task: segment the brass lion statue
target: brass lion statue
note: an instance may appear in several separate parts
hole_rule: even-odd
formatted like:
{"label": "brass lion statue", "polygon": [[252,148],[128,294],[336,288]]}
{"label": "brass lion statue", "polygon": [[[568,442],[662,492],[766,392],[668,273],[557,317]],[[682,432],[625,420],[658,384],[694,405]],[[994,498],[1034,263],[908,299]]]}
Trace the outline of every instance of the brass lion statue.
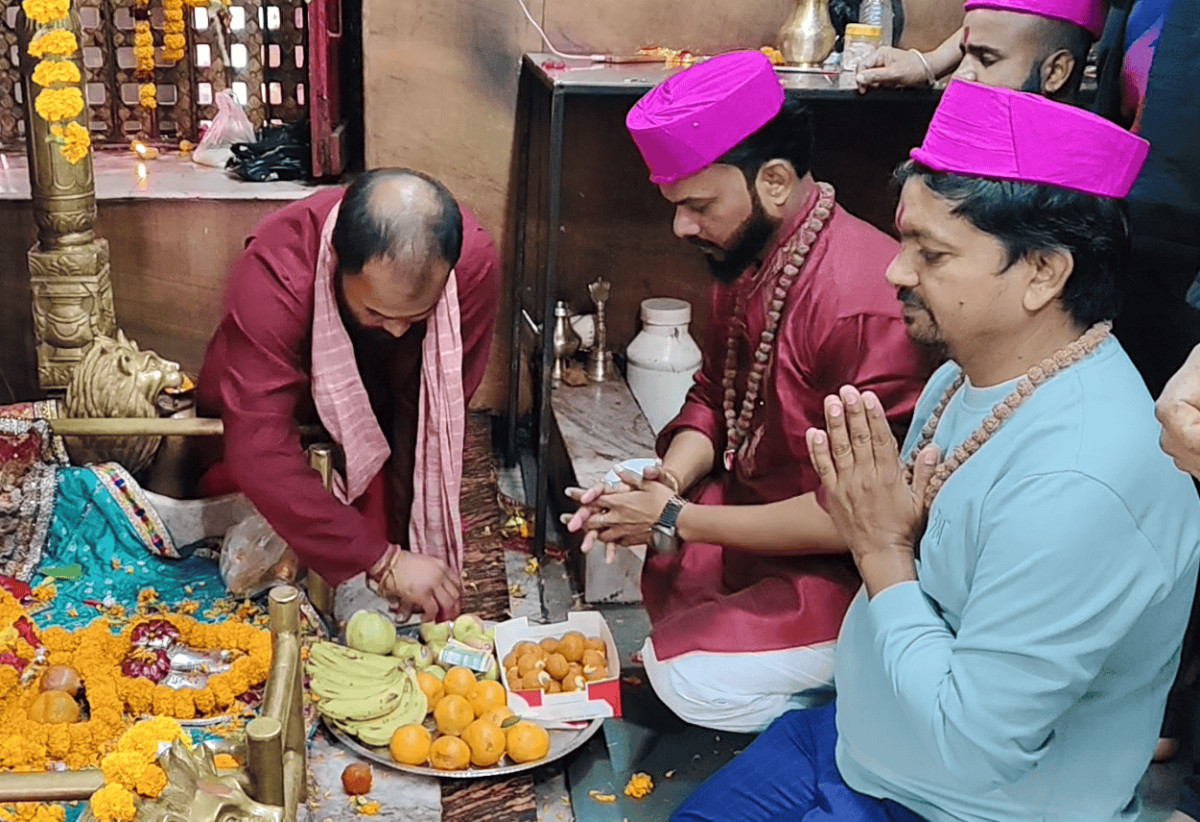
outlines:
{"label": "brass lion statue", "polygon": [[[183,378],[178,364],[165,360],[152,350],[142,351],[118,329],[116,339],[102,336],[96,338],[74,370],[66,392],[64,407],[67,417],[127,417],[150,418],[159,416],[156,399],[164,389],[182,387]],[[150,465],[162,437],[131,437],[112,437],[66,438],[66,444],[74,462],[81,464],[116,461],[133,474]]]}
{"label": "brass lion statue", "polygon": [[[158,759],[167,776],[167,786],[159,797],[153,800],[139,800],[136,822],[282,822],[284,808],[254,801],[246,791],[241,777],[216,770],[212,750],[202,744],[190,749],[178,738]],[[98,822],[89,807],[85,807],[78,822]]]}

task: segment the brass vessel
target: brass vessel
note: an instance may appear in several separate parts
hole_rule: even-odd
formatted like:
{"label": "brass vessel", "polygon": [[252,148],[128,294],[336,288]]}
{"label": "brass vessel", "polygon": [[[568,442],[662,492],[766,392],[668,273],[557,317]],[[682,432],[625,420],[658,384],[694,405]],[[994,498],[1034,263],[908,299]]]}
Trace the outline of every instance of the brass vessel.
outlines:
{"label": "brass vessel", "polygon": [[780,31],[780,50],[785,61],[789,64],[810,68],[819,68],[832,51],[836,40],[836,33],[829,14],[828,0],[797,0],[796,9]]}

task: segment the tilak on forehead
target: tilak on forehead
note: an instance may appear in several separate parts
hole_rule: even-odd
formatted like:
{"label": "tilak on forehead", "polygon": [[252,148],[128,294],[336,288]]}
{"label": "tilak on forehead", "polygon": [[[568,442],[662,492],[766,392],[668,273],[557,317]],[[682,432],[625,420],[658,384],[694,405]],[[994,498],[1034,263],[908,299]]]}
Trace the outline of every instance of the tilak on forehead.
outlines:
{"label": "tilak on forehead", "polygon": [[1033,94],[955,80],[946,88],[921,146],[911,151],[913,160],[936,171],[976,177],[1054,186],[1100,197],[1123,198],[1128,194],[1148,154],[1149,142],[1095,114]]}
{"label": "tilak on forehead", "polygon": [[[1098,38],[1103,30],[1107,14],[1107,3],[1102,0],[966,0],[963,10],[967,12],[977,9],[987,9],[1027,14],[1074,24],[1090,32],[1094,38]],[[968,42],[969,30],[964,30],[963,43]]]}
{"label": "tilak on forehead", "polygon": [[780,82],[769,59],[757,51],[730,53],[709,59],[666,80],[641,98],[627,115],[626,125],[650,172],[651,183],[669,185],[703,170],[770,121],[781,110],[784,95]]}

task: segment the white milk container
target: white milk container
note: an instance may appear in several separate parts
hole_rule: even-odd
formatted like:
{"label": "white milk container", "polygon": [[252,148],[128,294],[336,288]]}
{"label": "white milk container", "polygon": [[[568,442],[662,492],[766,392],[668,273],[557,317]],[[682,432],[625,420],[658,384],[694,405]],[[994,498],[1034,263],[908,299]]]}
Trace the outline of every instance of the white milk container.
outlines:
{"label": "white milk container", "polygon": [[626,349],[628,383],[651,428],[656,434],[678,414],[702,362],[702,352],[688,332],[691,316],[691,305],[688,301],[672,298],[650,298],[642,301],[640,311],[642,329]]}

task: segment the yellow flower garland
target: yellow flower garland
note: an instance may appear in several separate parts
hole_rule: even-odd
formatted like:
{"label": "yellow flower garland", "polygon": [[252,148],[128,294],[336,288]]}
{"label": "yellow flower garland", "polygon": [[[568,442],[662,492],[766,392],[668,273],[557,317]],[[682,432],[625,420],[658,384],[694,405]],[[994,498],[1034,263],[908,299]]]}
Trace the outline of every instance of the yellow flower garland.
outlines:
{"label": "yellow flower garland", "polygon": [[[127,726],[126,715],[138,716],[153,712],[161,716],[134,727],[145,729],[125,736],[117,750],[156,749],[158,739],[180,719],[225,714],[246,691],[265,682],[270,668],[272,646],[269,632],[239,621],[205,625],[185,616],[163,614],[136,618],[117,635],[107,619],[97,619],[85,628],[72,632],[53,626],[38,634],[46,652],[46,665],[70,665],[78,671],[87,694],[91,717],[86,721],[57,725],[30,721],[27,710],[39,691],[37,681],[23,683],[16,669],[0,664],[0,726],[6,729],[0,737],[0,770],[40,770],[56,759],[74,770],[96,764],[101,753],[111,749],[112,740]],[[124,677],[119,667],[132,646],[130,636],[134,627],[150,619],[166,619],[180,631],[182,642],[199,649],[222,648],[240,653],[227,672],[211,676],[205,689],[176,691],[140,678]],[[0,626],[10,626],[27,613],[12,596],[0,588]],[[22,639],[15,640],[13,653],[30,662],[38,653]],[[140,786],[148,790],[158,781],[152,774]],[[111,791],[106,801],[120,804],[120,794]]]}
{"label": "yellow flower garland", "polygon": [[155,67],[153,36],[149,21],[137,21],[135,25],[133,49],[136,61],[135,73],[145,76],[152,75]]}
{"label": "yellow flower garland", "polygon": [[35,109],[38,115],[49,122],[54,122],[73,119],[83,111],[83,99],[82,92],[77,88],[70,87],[58,89],[43,89],[35,99]]}
{"label": "yellow flower garland", "polygon": [[51,130],[52,136],[63,143],[59,151],[71,164],[76,164],[89,154],[91,142],[90,133],[76,122],[70,122],[65,129],[58,125],[52,126]]}
{"label": "yellow flower garland", "polygon": [[[77,66],[72,62],[65,60],[42,60],[35,68],[32,77],[34,83],[45,88],[57,83],[73,84],[80,81],[81,75]],[[34,589],[35,596],[44,587],[51,591],[55,587],[51,584],[46,586],[40,586]]]}
{"label": "yellow flower garland", "polygon": [[139,88],[139,103],[141,107],[148,110],[152,110],[157,107],[156,86],[152,83],[144,83]]}
{"label": "yellow flower garland", "polygon": [[70,57],[78,50],[78,41],[72,32],[62,29],[56,29],[44,32],[31,41],[28,47],[28,53],[32,56],[39,59],[46,56]]}
{"label": "yellow flower garland", "polygon": [[186,42],[184,34],[185,30],[183,6],[183,0],[163,0],[164,21],[163,56],[164,61],[174,63],[180,60],[185,56]]}
{"label": "yellow flower garland", "polygon": [[[28,46],[28,54],[40,60],[32,75],[33,82],[43,88],[34,101],[36,113],[51,124],[74,119],[82,113],[84,106],[82,92],[78,86],[82,78],[78,66],[66,59],[48,58],[69,58],[77,52],[79,45],[74,33],[60,27],[70,12],[70,0],[24,0],[22,6],[27,16],[44,27]],[[60,125],[51,125],[51,139],[60,144],[60,154],[72,164],[77,164],[88,155],[91,144],[90,133],[81,125],[72,121],[64,128]],[[54,584],[48,582],[33,590],[39,602],[50,602],[57,594]]]}
{"label": "yellow flower garland", "polygon": [[64,18],[68,16],[70,8],[70,0],[24,0],[22,6],[27,17],[41,25],[46,25]]}
{"label": "yellow flower garland", "polygon": [[157,717],[137,724],[126,731],[117,743],[116,750],[103,758],[100,765],[106,784],[89,799],[91,810],[99,822],[131,822],[136,816],[136,802],[138,797],[157,798],[167,786],[167,775],[157,763],[159,743],[181,739],[190,746],[191,740],[178,723],[171,719]]}
{"label": "yellow flower garland", "polygon": [[5,822],[62,822],[65,818],[65,809],[60,805],[30,802],[23,802],[12,805],[0,806],[0,821]]}

